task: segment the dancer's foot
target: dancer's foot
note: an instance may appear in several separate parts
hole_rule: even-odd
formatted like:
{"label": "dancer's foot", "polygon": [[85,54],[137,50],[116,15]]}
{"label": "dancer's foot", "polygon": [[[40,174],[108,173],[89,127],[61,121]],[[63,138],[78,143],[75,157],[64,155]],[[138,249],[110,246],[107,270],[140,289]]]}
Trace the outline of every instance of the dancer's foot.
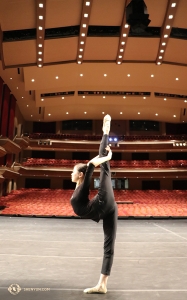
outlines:
{"label": "dancer's foot", "polygon": [[104,118],[103,121],[103,126],[102,130],[103,128],[103,133],[105,134],[109,134],[110,129],[111,117],[111,116],[107,114]]}
{"label": "dancer's foot", "polygon": [[96,293],[103,294],[107,293],[107,288],[102,286],[96,286],[94,287],[85,289],[84,292],[84,293],[89,294]]}

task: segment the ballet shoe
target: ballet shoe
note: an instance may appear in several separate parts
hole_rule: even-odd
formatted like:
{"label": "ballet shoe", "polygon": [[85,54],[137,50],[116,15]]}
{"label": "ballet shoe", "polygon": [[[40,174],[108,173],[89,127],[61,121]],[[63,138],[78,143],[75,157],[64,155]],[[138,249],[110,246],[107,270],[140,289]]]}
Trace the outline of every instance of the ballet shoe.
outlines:
{"label": "ballet shoe", "polygon": [[103,129],[102,127],[103,132],[107,131],[109,134],[110,128],[111,116],[107,114],[107,116],[106,114],[103,120]]}
{"label": "ballet shoe", "polygon": [[84,292],[84,293],[89,294],[95,293],[102,294],[103,294],[107,293],[107,288],[105,287],[99,287],[95,286],[95,287],[85,289]]}

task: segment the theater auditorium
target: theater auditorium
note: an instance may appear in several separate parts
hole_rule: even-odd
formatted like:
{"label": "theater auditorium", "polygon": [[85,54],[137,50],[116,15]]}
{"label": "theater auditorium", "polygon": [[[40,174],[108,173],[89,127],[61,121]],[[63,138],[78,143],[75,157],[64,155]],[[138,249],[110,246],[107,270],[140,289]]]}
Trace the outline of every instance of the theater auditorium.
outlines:
{"label": "theater auditorium", "polygon": [[[187,0],[34,0],[0,0],[0,262],[0,298],[10,300],[15,294],[18,299],[77,299],[160,300],[187,300],[187,232],[187,26]],[[113,154],[110,162],[111,182],[118,211],[114,259],[106,290],[90,290],[89,295],[84,290],[96,286],[101,272],[104,238],[103,229],[104,220],[96,221],[76,215],[70,201],[77,185],[70,177],[76,164],[86,164],[97,155],[103,134],[103,119],[108,113],[111,117],[111,125],[108,141]],[[91,181],[89,199],[94,198],[100,185],[100,165],[94,169]]]}

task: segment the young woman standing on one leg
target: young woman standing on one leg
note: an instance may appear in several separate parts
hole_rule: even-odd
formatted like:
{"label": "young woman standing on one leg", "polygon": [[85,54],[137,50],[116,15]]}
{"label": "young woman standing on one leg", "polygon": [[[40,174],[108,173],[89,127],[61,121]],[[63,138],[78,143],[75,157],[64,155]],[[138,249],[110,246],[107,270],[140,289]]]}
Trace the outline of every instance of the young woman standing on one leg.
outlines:
{"label": "young woman standing on one leg", "polygon": [[[84,293],[107,293],[107,282],[111,269],[113,261],[114,249],[116,235],[118,214],[117,213],[117,206],[115,202],[111,179],[109,160],[111,159],[112,153],[108,144],[108,134],[109,136],[111,118],[109,115],[105,115],[103,122],[103,136],[99,150],[99,155],[91,160],[87,165],[81,164],[75,165],[72,175],[72,181],[76,183],[76,188],[71,199],[71,203],[75,213],[81,217],[91,219],[97,222],[101,219],[103,219],[104,243],[104,253],[101,274],[97,285],[92,288],[85,289]],[[100,184],[97,195],[91,200],[89,200],[89,190],[91,179],[94,170],[99,164],[101,168],[100,177]]]}

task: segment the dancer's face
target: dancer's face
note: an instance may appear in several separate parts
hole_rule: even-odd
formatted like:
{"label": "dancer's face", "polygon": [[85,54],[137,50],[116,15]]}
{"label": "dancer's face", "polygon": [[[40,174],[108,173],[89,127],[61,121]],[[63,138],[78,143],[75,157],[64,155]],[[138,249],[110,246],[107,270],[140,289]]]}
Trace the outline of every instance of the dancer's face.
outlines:
{"label": "dancer's face", "polygon": [[76,166],[75,166],[72,173],[71,174],[71,178],[72,182],[76,182],[76,183],[82,178],[83,174],[83,173],[78,171]]}

